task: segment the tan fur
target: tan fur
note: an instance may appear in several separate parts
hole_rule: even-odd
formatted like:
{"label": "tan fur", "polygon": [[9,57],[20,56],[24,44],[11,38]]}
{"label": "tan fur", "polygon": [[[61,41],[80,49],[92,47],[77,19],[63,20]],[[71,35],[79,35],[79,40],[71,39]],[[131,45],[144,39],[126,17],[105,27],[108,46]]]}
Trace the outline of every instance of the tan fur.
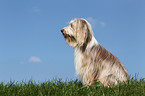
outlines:
{"label": "tan fur", "polygon": [[70,25],[62,29],[61,31],[65,38],[67,43],[74,48],[75,64],[76,72],[82,81],[83,84],[91,85],[95,85],[95,81],[99,81],[106,86],[114,84],[117,84],[120,80],[121,82],[129,80],[129,76],[127,71],[123,64],[120,62],[118,58],[108,51],[102,46],[99,44],[93,35],[93,32],[90,24],[84,19],[75,19],[70,22]]}
{"label": "tan fur", "polygon": [[[95,46],[95,44],[91,49],[85,50],[87,51],[81,54],[83,55],[82,62],[82,67],[83,71],[85,71],[88,70],[87,75],[83,75],[87,77],[83,77],[85,78],[92,78],[85,81],[85,82],[93,84],[96,83],[93,81],[102,81],[100,82],[106,85],[117,84],[118,81],[125,81],[129,80],[129,76],[126,69],[116,56],[115,56],[104,48],[104,47],[99,44],[100,45]],[[86,72],[82,72],[84,73]]]}

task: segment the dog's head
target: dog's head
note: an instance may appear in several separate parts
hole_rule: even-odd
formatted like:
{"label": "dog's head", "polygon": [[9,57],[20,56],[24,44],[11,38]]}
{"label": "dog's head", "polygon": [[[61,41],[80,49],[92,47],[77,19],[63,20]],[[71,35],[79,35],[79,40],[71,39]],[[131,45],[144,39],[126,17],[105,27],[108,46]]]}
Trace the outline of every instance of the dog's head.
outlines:
{"label": "dog's head", "polygon": [[71,20],[68,26],[63,28],[61,31],[66,41],[69,45],[70,46],[74,47],[72,48],[78,47],[82,48],[84,50],[85,47],[86,49],[87,44],[91,41],[93,33],[91,26],[85,19],[73,19],[75,20]]}

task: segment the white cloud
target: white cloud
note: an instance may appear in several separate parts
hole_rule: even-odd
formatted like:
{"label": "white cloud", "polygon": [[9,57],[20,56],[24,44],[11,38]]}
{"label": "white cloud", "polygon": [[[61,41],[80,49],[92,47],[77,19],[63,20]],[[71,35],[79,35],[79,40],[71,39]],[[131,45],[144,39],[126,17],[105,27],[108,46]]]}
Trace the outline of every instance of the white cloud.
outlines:
{"label": "white cloud", "polygon": [[41,59],[37,57],[33,56],[31,57],[30,57],[28,61],[31,62],[37,63],[41,62]]}
{"label": "white cloud", "polygon": [[96,25],[97,21],[97,20],[92,17],[87,17],[86,19],[91,25],[93,27]]}
{"label": "white cloud", "polygon": [[98,20],[92,17],[87,17],[86,20],[91,24],[93,28],[97,25],[99,24],[100,25],[103,27],[107,26],[106,25],[105,22]]}

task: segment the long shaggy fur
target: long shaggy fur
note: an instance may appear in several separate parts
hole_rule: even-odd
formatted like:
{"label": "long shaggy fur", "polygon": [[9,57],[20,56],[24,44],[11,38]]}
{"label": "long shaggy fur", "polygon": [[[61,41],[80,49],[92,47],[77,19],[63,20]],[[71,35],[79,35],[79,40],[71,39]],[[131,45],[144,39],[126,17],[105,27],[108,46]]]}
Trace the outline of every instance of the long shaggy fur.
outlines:
{"label": "long shaggy fur", "polygon": [[114,84],[116,84],[121,81],[121,82],[129,80],[129,76],[127,71],[123,64],[120,62],[118,58],[111,53],[98,43],[94,36],[93,37],[93,32],[90,24],[84,19],[73,19],[68,26],[63,28],[61,31],[66,41],[69,45],[70,46],[74,48],[75,64],[76,73],[77,73],[81,80],[83,84],[88,85],[95,85],[95,81],[99,81],[106,86]]}

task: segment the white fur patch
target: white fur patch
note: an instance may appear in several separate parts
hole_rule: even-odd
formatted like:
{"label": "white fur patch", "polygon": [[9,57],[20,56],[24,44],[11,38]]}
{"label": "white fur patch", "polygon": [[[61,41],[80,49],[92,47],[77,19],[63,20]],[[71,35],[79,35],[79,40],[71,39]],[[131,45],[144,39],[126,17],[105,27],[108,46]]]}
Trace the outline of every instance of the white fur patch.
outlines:
{"label": "white fur patch", "polygon": [[75,64],[76,74],[79,75],[81,71],[82,61],[82,55],[80,50],[78,49],[80,48],[75,48],[74,50]]}

